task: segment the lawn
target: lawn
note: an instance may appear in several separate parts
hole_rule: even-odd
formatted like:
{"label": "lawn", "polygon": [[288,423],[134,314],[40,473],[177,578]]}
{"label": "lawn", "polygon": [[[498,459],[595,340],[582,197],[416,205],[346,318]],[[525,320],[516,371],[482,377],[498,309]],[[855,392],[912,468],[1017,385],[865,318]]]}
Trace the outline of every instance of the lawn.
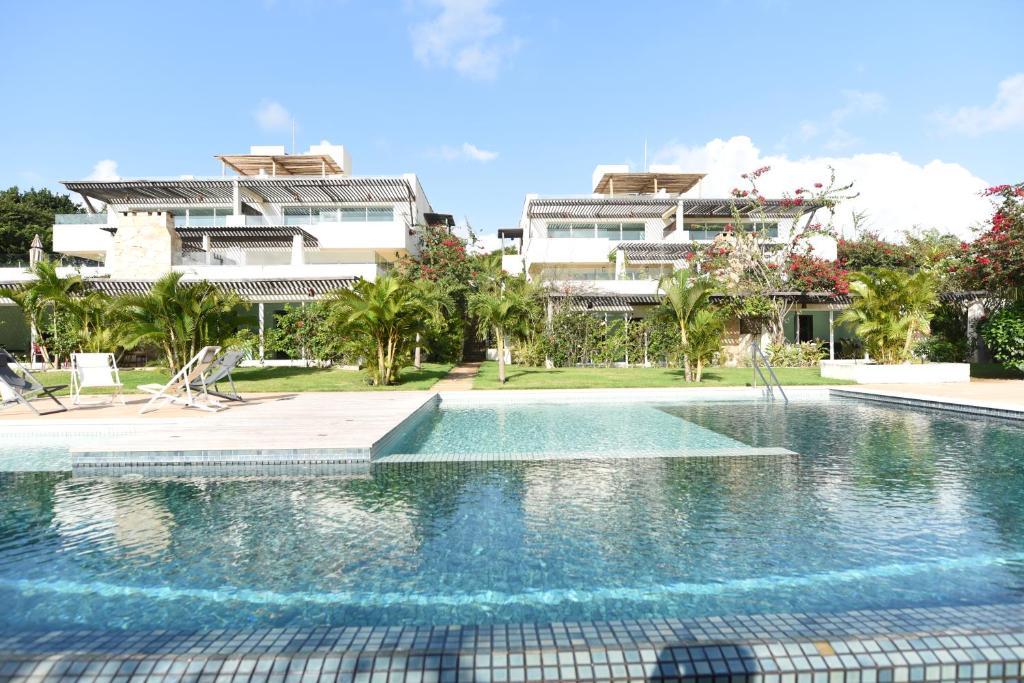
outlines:
{"label": "lawn", "polygon": [[[233,374],[237,389],[241,394],[260,392],[323,392],[348,391],[426,390],[450,371],[452,364],[423,363],[423,369],[416,371],[412,367],[404,368],[399,385],[384,387],[374,387],[368,384],[366,372],[328,368],[280,367],[250,368],[239,368]],[[120,374],[126,393],[139,393],[135,388],[142,384],[153,383],[164,384],[169,380],[169,373],[163,370],[142,369],[138,370],[122,370]],[[42,383],[49,385],[70,383],[70,374],[67,370],[33,373]],[[84,393],[109,393],[109,390],[88,390]]]}
{"label": "lawn", "polygon": [[[682,370],[678,368],[611,368],[581,367],[548,369],[537,367],[507,366],[508,383],[502,387],[497,381],[497,362],[489,361],[482,365],[480,373],[474,381],[473,389],[534,389],[675,387],[696,386],[720,387],[729,386],[746,386],[751,384],[754,372],[752,368],[709,368],[704,371],[703,381],[699,384],[683,382]],[[775,368],[776,374],[783,385],[811,385],[844,384],[849,382],[821,378],[818,368]]]}

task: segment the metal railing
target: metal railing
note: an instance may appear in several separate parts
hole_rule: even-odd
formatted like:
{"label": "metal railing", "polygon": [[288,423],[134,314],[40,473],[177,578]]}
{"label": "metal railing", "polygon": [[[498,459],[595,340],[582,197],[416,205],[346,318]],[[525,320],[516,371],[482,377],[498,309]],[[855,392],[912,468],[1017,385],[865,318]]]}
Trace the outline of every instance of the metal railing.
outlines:
{"label": "metal railing", "polygon": [[[785,402],[788,403],[788,398],[777,377],[772,366],[760,347],[758,342],[755,339],[751,344],[751,359],[755,374],[753,382],[755,389],[757,385],[757,378],[760,377],[761,381],[765,388],[766,397],[771,400],[775,399],[774,389],[777,388]],[[767,369],[771,382],[769,382],[762,369],[761,364]],[[772,383],[776,386],[773,388]]]}

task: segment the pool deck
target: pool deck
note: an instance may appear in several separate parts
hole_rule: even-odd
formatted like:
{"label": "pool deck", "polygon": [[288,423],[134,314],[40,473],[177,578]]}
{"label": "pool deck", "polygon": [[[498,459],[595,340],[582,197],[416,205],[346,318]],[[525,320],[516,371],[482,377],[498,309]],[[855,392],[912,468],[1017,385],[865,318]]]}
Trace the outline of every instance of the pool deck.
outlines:
{"label": "pool deck", "polygon": [[231,403],[228,409],[214,413],[168,405],[142,416],[138,409],[145,403],[146,397],[129,396],[127,405],[93,405],[76,407],[66,412],[36,417],[22,406],[0,413],[0,428],[11,435],[112,430],[117,433],[100,447],[91,446],[89,452],[126,453],[205,454],[208,458],[217,453],[294,454],[300,452],[311,452],[326,456],[331,453],[368,460],[372,451],[407,418],[425,405],[436,401],[435,393],[423,391],[392,392],[300,393],[248,395],[245,403]]}

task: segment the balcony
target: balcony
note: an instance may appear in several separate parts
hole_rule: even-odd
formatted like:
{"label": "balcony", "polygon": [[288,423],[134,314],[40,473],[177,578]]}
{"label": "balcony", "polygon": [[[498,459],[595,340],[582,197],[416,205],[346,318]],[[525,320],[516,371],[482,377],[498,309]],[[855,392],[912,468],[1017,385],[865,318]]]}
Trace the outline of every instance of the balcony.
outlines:
{"label": "balcony", "polygon": [[69,214],[56,214],[54,220],[54,225],[106,225],[108,222],[108,216],[106,212],[94,214],[83,213]]}

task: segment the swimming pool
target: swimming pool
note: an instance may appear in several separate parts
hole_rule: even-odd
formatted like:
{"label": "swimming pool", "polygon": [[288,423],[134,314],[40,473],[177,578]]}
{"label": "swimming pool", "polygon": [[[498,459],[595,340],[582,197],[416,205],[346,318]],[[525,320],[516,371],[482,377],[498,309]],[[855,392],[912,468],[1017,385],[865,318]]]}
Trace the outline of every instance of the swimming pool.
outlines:
{"label": "swimming pool", "polygon": [[[0,471],[0,630],[70,628],[185,630],[266,626],[478,624],[608,620],[1018,602],[1024,595],[1024,428],[1014,423],[837,400],[785,405],[749,402],[579,406],[549,421],[551,436],[537,437],[537,425],[555,413],[511,406],[442,411],[423,424],[410,444],[427,454],[514,446],[522,436],[523,410],[535,410],[530,447],[590,450],[616,436],[661,449],[659,429],[715,447],[733,444],[789,447],[798,457],[564,459],[508,462],[386,464],[373,466],[363,475],[303,477],[77,477],[66,471]],[[581,414],[593,420],[580,426],[566,420]],[[643,427],[647,410],[658,429]]]}

